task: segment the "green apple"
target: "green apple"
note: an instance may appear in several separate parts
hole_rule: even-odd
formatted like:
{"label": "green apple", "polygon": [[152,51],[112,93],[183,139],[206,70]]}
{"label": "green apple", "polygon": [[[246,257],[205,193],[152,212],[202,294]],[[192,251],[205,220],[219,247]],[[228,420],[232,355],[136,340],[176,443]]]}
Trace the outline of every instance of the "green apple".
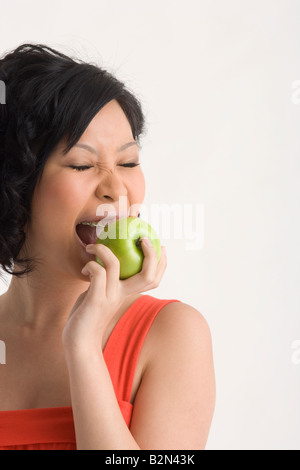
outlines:
{"label": "green apple", "polygon": [[[156,251],[158,260],[159,261],[161,253],[161,246],[160,241],[154,229],[146,222],[137,217],[125,217],[107,224],[99,235],[96,243],[105,245],[112,251],[119,260],[120,264],[120,279],[126,279],[136,274],[141,271],[144,257],[143,251],[141,245],[141,238],[147,237],[151,242]],[[96,255],[96,260],[101,266],[105,267],[101,260]]]}

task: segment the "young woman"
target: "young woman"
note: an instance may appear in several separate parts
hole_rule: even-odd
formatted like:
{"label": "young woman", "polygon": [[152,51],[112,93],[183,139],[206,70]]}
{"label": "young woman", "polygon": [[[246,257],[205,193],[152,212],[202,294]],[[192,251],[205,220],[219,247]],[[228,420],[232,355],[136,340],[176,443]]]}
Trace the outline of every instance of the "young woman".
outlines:
{"label": "young woman", "polygon": [[[136,217],[145,195],[145,182],[139,160],[139,138],[144,130],[144,119],[140,103],[124,85],[109,73],[95,65],[71,58],[44,45],[23,44],[0,59],[0,78],[5,84],[6,99],[0,111],[0,266],[12,276],[8,289],[0,298],[0,340],[6,344],[6,364],[0,366],[0,449],[205,449],[214,408],[215,387],[210,330],[205,320],[195,308],[176,299],[159,299],[145,293],[159,285],[167,265],[164,246],[159,262],[153,246],[143,239],[144,262],[141,272],[125,280],[119,280],[119,261],[107,247],[95,243],[92,223],[101,220],[96,208],[108,203],[119,217],[123,216],[119,203],[121,197],[127,201],[127,215]],[[102,260],[105,268],[96,262],[96,255]]]}

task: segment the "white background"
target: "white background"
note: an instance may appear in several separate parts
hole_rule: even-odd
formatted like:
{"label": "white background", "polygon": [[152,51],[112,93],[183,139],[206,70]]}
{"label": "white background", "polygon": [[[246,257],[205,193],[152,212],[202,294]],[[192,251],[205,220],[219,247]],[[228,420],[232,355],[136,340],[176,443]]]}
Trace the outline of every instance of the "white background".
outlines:
{"label": "white background", "polygon": [[[153,204],[204,206],[204,243],[200,250],[187,250],[187,239],[170,237],[162,242],[167,246],[169,265],[161,286],[150,294],[163,298],[177,298],[197,308],[207,319],[212,332],[217,383],[217,403],[207,449],[300,449],[300,364],[292,360],[292,343],[300,339],[300,306],[299,295],[300,235],[299,212],[300,190],[300,97],[293,88],[300,79],[300,0],[151,0],[86,0],[82,2],[71,0],[0,0],[0,33],[1,55],[24,42],[45,43],[62,51],[102,65],[126,82],[142,101],[147,119],[148,132],[143,140],[142,161],[147,183],[146,208]],[[2,282],[0,294],[8,287]]]}

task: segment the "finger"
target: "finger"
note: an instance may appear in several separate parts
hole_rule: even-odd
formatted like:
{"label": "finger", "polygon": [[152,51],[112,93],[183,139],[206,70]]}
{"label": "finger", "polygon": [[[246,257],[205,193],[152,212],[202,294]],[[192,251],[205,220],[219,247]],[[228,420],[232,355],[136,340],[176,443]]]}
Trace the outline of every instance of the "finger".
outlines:
{"label": "finger", "polygon": [[152,285],[155,284],[156,277],[158,270],[159,265],[161,270],[164,263],[165,257],[161,255],[161,258],[158,264],[158,260],[156,251],[150,241],[150,245],[146,244],[145,239],[142,239],[142,247],[144,255],[142,270],[137,274],[123,281],[122,282],[122,287],[127,295],[135,293],[139,293],[153,288]]}
{"label": "finger", "polygon": [[104,245],[98,244],[91,245],[87,245],[86,249],[88,253],[93,254],[99,258],[105,266],[106,278],[106,293],[107,297],[112,299],[116,297],[118,289],[119,280],[120,272],[120,263],[118,259],[110,249]]}
{"label": "finger", "polygon": [[161,248],[161,255],[160,260],[157,267],[157,270],[154,282],[153,283],[152,289],[158,287],[160,284],[163,276],[167,267],[167,261],[166,248],[167,247],[163,246]]}
{"label": "finger", "polygon": [[163,276],[167,266],[166,248],[163,245],[161,248],[161,255],[157,268],[156,274],[154,280],[149,284],[148,289],[148,290],[156,288],[160,285],[161,280]]}
{"label": "finger", "polygon": [[146,284],[150,284],[154,280],[157,270],[158,262],[158,258],[157,253],[153,246],[151,242],[148,238],[141,238],[144,257],[142,268],[138,276],[138,277],[143,279]]}
{"label": "finger", "polygon": [[84,267],[81,272],[84,276],[89,276],[90,281],[90,285],[86,293],[86,298],[85,296],[84,302],[92,302],[90,303],[99,302],[99,298],[103,298],[106,294],[106,272],[104,268],[99,264],[95,261],[89,261]]}

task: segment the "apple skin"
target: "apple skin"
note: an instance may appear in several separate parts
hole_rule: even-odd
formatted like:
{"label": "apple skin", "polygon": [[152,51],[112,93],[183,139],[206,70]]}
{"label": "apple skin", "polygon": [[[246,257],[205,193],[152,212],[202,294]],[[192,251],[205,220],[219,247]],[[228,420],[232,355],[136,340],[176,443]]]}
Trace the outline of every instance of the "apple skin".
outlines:
{"label": "apple skin", "polygon": [[[161,246],[160,241],[154,229],[145,221],[137,217],[124,217],[107,224],[102,232],[98,235],[97,244],[102,244],[108,247],[115,255],[119,259],[120,265],[120,274],[119,279],[126,279],[136,274],[141,271],[144,258],[143,250],[142,249],[140,239],[146,237],[150,240],[157,253],[158,262],[161,255]],[[96,260],[101,266],[105,267],[101,260],[96,255]]]}

